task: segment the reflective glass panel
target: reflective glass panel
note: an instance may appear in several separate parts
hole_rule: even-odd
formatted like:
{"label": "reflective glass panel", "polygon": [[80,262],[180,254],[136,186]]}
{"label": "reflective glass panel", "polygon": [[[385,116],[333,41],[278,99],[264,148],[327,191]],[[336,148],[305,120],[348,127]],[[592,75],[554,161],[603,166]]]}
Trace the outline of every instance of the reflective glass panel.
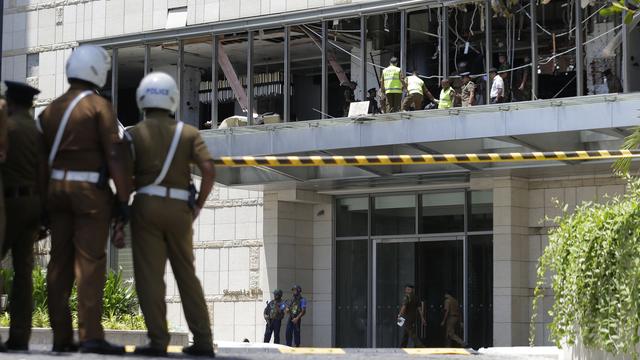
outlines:
{"label": "reflective glass panel", "polygon": [[421,195],[421,234],[433,233],[464,232],[464,192],[443,193],[430,193]]}
{"label": "reflective glass panel", "polygon": [[368,234],[367,228],[368,224],[368,197],[363,197],[359,198],[344,198],[336,200],[336,237],[344,237],[367,236]]}
{"label": "reflective glass panel", "polygon": [[413,195],[389,195],[387,196],[377,196],[374,200],[374,206],[372,220],[372,229],[373,235],[394,235],[415,234],[415,230],[416,216],[415,212],[416,204],[416,197]]}
{"label": "reflective glass panel", "polygon": [[469,231],[489,231],[493,229],[493,196],[492,191],[473,191],[471,194],[471,207],[470,211],[471,215],[469,221]]}

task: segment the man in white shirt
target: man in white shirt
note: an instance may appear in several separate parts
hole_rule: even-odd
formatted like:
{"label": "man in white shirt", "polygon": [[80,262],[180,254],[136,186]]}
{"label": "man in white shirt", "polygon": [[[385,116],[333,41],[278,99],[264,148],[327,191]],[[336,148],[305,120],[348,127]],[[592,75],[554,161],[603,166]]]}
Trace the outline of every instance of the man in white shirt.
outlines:
{"label": "man in white shirt", "polygon": [[498,73],[496,68],[490,68],[489,73],[490,79],[492,82],[490,94],[490,104],[502,103],[504,100],[504,81]]}

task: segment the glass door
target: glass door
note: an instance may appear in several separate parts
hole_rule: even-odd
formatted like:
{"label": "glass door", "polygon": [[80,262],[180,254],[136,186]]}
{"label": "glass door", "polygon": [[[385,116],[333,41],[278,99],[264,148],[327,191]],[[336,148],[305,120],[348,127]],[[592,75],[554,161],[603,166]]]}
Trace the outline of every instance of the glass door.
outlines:
{"label": "glass door", "polygon": [[[374,240],[375,277],[374,282],[374,346],[381,348],[394,348],[400,346],[403,329],[397,325],[397,316],[400,311],[406,285],[415,286],[415,293],[421,310],[425,315],[427,320],[426,324],[421,323],[420,316],[416,315],[415,330],[423,346],[434,347],[457,346],[448,342],[445,335],[447,328],[439,325],[443,321],[445,294],[450,295],[458,305],[457,311],[460,321],[455,324],[455,332],[459,337],[463,337],[462,325],[463,311],[463,242],[461,237],[442,238],[420,241],[416,239],[394,240]],[[416,346],[410,341],[408,346]]]}
{"label": "glass door", "polygon": [[374,249],[375,268],[374,291],[374,325],[374,346],[381,348],[393,348],[399,346],[402,329],[397,325],[397,316],[400,311],[405,285],[409,284],[413,285],[415,281],[415,252],[417,243],[414,239],[400,242],[392,242],[376,241]]}

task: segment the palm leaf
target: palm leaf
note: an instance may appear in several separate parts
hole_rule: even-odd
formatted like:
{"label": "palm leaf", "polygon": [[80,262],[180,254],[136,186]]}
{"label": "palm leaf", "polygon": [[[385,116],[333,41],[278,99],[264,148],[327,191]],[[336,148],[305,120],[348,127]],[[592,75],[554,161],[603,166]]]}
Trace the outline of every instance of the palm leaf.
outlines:
{"label": "palm leaf", "polygon": [[[636,127],[631,135],[627,136],[623,145],[621,148],[627,150],[636,149],[640,147],[640,127]],[[612,166],[615,172],[621,174],[626,174],[629,172],[631,165],[631,158],[629,157],[617,159]]]}

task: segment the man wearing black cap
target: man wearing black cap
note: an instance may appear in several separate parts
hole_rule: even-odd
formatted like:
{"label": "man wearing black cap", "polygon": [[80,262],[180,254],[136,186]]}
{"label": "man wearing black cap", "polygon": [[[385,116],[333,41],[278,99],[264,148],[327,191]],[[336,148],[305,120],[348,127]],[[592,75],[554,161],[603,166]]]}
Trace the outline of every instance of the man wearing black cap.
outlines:
{"label": "man wearing black cap", "polygon": [[291,288],[292,294],[292,298],[287,303],[286,311],[289,315],[286,330],[286,345],[291,347],[294,342],[296,347],[300,347],[301,339],[300,341],[301,319],[306,313],[307,302],[305,298],[301,296],[302,289],[299,285],[295,285]]}
{"label": "man wearing black cap", "polygon": [[43,209],[40,194],[43,187],[43,146],[31,112],[34,98],[41,91],[23,83],[5,81],[7,88],[6,96],[8,107],[8,126],[9,149],[6,162],[2,169],[4,184],[4,196],[7,218],[6,236],[1,248],[1,259],[11,250],[14,273],[13,285],[10,294],[10,316],[11,320],[9,336],[6,346],[7,350],[27,351],[29,342],[32,318],[32,272],[34,264],[33,246],[38,237]]}

